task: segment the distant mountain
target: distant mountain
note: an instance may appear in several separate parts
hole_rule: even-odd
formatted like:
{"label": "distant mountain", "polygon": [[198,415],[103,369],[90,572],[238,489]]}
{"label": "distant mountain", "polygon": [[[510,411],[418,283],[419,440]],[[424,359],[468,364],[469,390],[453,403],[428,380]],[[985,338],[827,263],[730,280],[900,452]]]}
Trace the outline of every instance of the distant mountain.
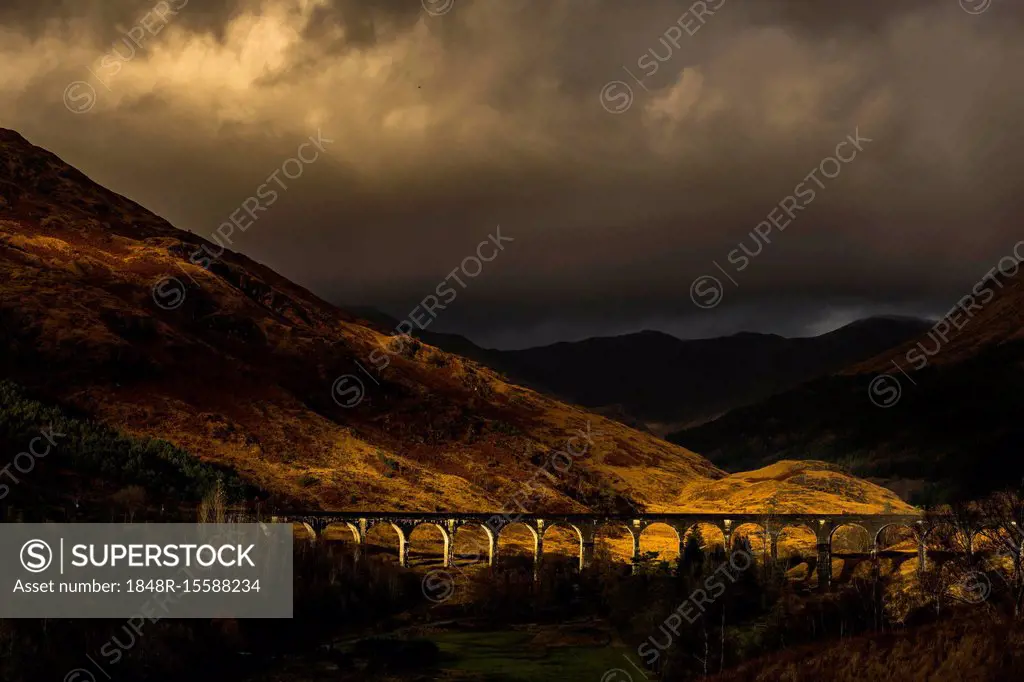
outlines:
{"label": "distant mountain", "polygon": [[[461,336],[427,331],[419,335],[424,341],[490,366],[516,381],[636,426],[644,425],[656,434],[701,423],[739,406],[750,404],[814,378],[828,374],[906,342],[924,332],[931,324],[914,318],[876,317],[860,320],[818,337],[786,338],[774,334],[742,333],[723,338],[684,340],[659,332],[647,331],[615,337],[602,337],[513,351],[483,349]],[[396,323],[381,314],[364,310],[392,329]]]}
{"label": "distant mountain", "polygon": [[839,463],[856,475],[880,482],[921,503],[975,495],[1019,482],[1024,475],[1024,286],[1021,275],[1010,278],[999,276],[982,282],[934,330],[835,374],[769,398],[756,405],[737,409],[710,423],[669,435],[669,440],[700,451],[726,470],[758,468],[783,459],[824,460]]}

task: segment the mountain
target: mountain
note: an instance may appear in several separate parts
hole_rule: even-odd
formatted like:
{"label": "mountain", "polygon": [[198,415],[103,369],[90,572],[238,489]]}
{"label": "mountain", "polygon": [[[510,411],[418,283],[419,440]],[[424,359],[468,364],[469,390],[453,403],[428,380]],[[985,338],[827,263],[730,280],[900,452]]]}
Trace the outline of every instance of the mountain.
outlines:
{"label": "mountain", "polygon": [[1020,389],[1024,382],[1024,284],[1020,273],[1009,276],[997,274],[984,279],[926,334],[832,375],[729,413],[715,421],[669,435],[671,441],[699,450],[725,469],[760,467],[781,459],[812,459],[839,463],[856,475],[880,482],[920,502],[934,502],[978,495],[1020,481],[1024,474],[1024,398]]}
{"label": "mountain", "polygon": [[[750,404],[821,375],[829,374],[896,346],[923,333],[931,324],[914,318],[876,317],[857,321],[818,337],[786,338],[774,334],[742,333],[723,338],[684,340],[655,331],[561,343],[515,351],[483,349],[462,336],[425,331],[417,336],[440,348],[477,360],[507,375],[510,379],[586,407],[631,425],[658,433],[702,423],[738,406]],[[398,323],[377,312],[366,311],[388,329]]]}
{"label": "mountain", "polygon": [[[178,476],[208,478],[224,471],[265,493],[271,503],[327,508],[483,511],[524,505],[537,510],[634,509],[742,509],[770,492],[783,509],[870,511],[901,502],[889,491],[839,474],[823,463],[802,465],[804,474],[750,480],[728,475],[694,452],[511,383],[477,363],[409,338],[388,336],[372,319],[336,308],[257,262],[172,225],[126,198],[102,188],[52,154],[34,146],[14,132],[0,129],[0,376],[10,385],[0,390],[0,425],[23,424],[5,443],[23,448],[27,425],[54,423],[77,434],[45,460],[45,467],[71,468],[90,463],[91,469],[72,472],[77,496],[103,489],[103,479],[136,471],[153,493],[161,493],[160,467],[171,466]],[[819,487],[839,475],[845,485]]]}

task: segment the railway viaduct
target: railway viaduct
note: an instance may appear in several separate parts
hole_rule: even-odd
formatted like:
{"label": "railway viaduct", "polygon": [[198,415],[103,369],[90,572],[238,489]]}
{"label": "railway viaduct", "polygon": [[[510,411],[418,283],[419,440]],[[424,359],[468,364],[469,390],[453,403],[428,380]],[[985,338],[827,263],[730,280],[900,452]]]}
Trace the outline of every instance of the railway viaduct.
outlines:
{"label": "railway viaduct", "polygon": [[453,512],[418,513],[398,512],[318,512],[276,513],[272,521],[301,524],[315,540],[330,526],[342,526],[350,531],[357,546],[357,556],[362,553],[369,529],[382,524],[391,527],[397,534],[399,542],[399,563],[407,568],[410,536],[418,526],[431,525],[440,530],[444,540],[444,566],[452,566],[455,559],[455,534],[461,526],[476,526],[482,528],[487,536],[486,546],[478,547],[480,557],[493,567],[498,555],[498,539],[508,527],[522,525],[529,529],[533,538],[534,566],[540,568],[545,532],[554,526],[569,529],[579,540],[579,569],[584,570],[593,562],[596,533],[603,527],[612,526],[626,529],[631,537],[634,571],[639,565],[641,532],[652,524],[665,524],[676,531],[681,557],[686,533],[699,524],[710,524],[720,529],[729,549],[735,529],[748,524],[756,526],[767,540],[771,558],[777,558],[779,536],[787,528],[806,528],[816,536],[819,586],[826,589],[831,585],[832,538],[838,528],[846,526],[860,527],[868,533],[871,555],[876,557],[882,531],[890,527],[911,528],[918,545],[919,569],[926,565],[926,540],[934,522],[919,514],[733,514],[724,513],[564,514],[457,513]]}

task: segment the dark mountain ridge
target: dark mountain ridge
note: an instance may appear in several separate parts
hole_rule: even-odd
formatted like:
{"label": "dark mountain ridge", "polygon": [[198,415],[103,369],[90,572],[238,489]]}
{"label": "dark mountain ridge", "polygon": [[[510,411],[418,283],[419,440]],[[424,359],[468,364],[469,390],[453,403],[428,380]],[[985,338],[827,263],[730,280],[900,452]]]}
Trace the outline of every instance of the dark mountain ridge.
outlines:
{"label": "dark mountain ridge", "polygon": [[[840,370],[914,338],[931,326],[929,322],[907,317],[874,317],[856,321],[816,337],[788,338],[773,334],[743,332],[720,338],[684,340],[653,329],[614,337],[598,337],[519,350],[484,349],[462,336],[425,330],[416,335],[430,344],[473,359],[507,375],[512,380],[635,425],[644,424],[654,432],[695,425],[714,418],[735,407],[750,404],[814,378]],[[356,312],[391,330],[397,322],[370,308],[357,308]]]}

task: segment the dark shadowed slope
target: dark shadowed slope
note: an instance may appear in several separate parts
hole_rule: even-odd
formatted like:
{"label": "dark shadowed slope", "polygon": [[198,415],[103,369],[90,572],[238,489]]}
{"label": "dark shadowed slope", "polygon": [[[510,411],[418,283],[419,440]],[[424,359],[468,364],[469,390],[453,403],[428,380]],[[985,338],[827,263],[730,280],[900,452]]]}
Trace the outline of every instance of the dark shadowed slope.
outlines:
{"label": "dark shadowed slope", "polygon": [[835,375],[812,382],[749,407],[738,409],[709,424],[671,434],[671,441],[700,450],[725,469],[748,469],[782,459],[826,460],[846,464],[855,475],[882,479],[895,489],[917,490],[920,501],[975,494],[1010,484],[1024,476],[1024,351],[1024,286],[1020,275],[986,280],[980,291],[950,318],[955,322],[946,333],[932,332]]}

